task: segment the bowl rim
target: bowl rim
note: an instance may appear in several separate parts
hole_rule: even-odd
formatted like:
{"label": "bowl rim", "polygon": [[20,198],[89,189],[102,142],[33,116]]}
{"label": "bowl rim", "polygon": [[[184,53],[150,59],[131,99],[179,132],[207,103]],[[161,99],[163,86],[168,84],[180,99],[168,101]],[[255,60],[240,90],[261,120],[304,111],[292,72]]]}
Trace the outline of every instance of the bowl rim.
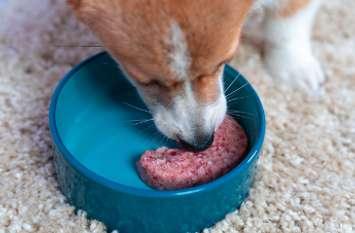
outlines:
{"label": "bowl rim", "polygon": [[105,50],[89,57],[73,67],[58,83],[50,100],[49,113],[49,129],[55,147],[61,154],[68,164],[81,175],[86,177],[89,180],[113,190],[119,192],[127,193],[131,195],[148,197],[171,198],[195,194],[196,193],[206,192],[216,188],[227,182],[238,174],[242,173],[245,169],[261,151],[265,135],[266,126],[265,113],[262,103],[259,97],[251,84],[245,79],[243,75],[229,65],[225,65],[225,72],[230,73],[237,73],[248,83],[252,91],[255,95],[258,108],[258,114],[261,120],[261,126],[258,132],[256,141],[249,150],[248,154],[244,158],[237,166],[222,176],[210,182],[192,187],[183,189],[173,190],[169,190],[141,189],[132,187],[115,182],[97,174],[86,167],[79,162],[66,147],[59,135],[56,123],[56,110],[58,99],[63,88],[68,80],[84,66],[96,59],[102,56],[110,56]]}

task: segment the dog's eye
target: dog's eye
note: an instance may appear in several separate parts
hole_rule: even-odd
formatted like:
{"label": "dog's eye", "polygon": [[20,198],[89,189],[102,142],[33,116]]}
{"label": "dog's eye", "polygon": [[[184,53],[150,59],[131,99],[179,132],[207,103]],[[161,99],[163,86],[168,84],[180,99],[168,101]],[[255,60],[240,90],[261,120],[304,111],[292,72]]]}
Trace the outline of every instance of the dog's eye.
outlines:
{"label": "dog's eye", "polygon": [[233,57],[231,57],[233,56],[229,57],[218,64],[217,69],[217,70],[221,68],[222,68],[222,66],[232,61]]}
{"label": "dog's eye", "polygon": [[206,81],[210,79],[212,79],[216,77],[218,77],[217,73],[220,72],[221,69],[223,64],[221,64],[213,70],[213,72],[206,74],[202,74],[197,76],[196,79],[200,81]]}
{"label": "dog's eye", "polygon": [[156,80],[151,80],[153,81],[150,81],[146,83],[140,83],[140,85],[146,88],[164,88],[164,86],[160,81]]}
{"label": "dog's eye", "polygon": [[175,90],[181,88],[183,86],[183,82],[176,81],[172,83],[171,82],[170,88],[175,89]]}
{"label": "dog's eye", "polygon": [[217,74],[224,66],[225,64],[229,63],[232,59],[233,58],[229,58],[225,60],[224,60],[217,65],[213,71],[213,72],[208,75],[200,75],[201,77],[206,76],[213,76]]}

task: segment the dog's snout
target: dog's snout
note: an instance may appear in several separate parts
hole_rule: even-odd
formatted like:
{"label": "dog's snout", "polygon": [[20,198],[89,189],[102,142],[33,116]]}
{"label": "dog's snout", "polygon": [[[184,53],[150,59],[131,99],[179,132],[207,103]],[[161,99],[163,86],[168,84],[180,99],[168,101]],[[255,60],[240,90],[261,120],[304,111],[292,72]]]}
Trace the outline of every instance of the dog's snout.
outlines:
{"label": "dog's snout", "polygon": [[213,142],[214,138],[214,134],[203,134],[205,135],[200,135],[195,137],[195,138],[192,142],[188,142],[184,140],[179,138],[179,141],[183,147],[189,150],[196,151],[201,151],[205,150],[211,146]]}
{"label": "dog's snout", "polygon": [[222,90],[220,96],[216,101],[208,104],[200,103],[195,99],[193,94],[180,95],[176,97],[172,104],[167,107],[159,105],[150,107],[153,114],[154,122],[160,132],[170,139],[178,141],[184,147],[193,151],[201,151],[210,147],[213,142],[215,129],[216,130],[222,122],[225,116],[227,106],[225,97]]}

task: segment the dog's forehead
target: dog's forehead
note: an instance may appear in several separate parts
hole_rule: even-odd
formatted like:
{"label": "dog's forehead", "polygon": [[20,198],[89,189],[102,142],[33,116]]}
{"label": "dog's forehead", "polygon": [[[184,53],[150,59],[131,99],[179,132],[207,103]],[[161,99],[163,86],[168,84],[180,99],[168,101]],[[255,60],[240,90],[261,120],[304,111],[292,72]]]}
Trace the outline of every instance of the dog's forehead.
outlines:
{"label": "dog's forehead", "polygon": [[[150,0],[80,0],[80,6],[76,11],[93,29],[111,52],[115,56],[124,63],[134,64],[145,74],[162,78],[167,79],[171,78],[176,79],[185,75],[181,72],[189,66],[189,74],[201,72],[207,72],[210,67],[217,65],[224,56],[235,49],[239,31],[243,20],[247,12],[252,0],[166,0],[162,1]],[[179,73],[178,77],[174,74]]]}

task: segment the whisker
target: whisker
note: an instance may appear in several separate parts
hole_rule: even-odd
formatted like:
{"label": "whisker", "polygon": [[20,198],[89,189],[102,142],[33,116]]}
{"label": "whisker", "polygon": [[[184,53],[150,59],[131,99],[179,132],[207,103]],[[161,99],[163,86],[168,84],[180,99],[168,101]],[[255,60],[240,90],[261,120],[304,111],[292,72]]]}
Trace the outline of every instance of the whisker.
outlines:
{"label": "whisker", "polygon": [[154,118],[143,118],[141,119],[133,119],[128,121],[133,122],[139,122],[143,120],[149,120]]}
{"label": "whisker", "polygon": [[253,117],[255,117],[255,115],[251,113],[237,110],[232,110],[234,111],[228,111],[228,113],[232,113],[241,114],[247,115]]}
{"label": "whisker", "polygon": [[151,123],[149,122],[153,121],[153,119],[147,119],[149,120],[144,120],[134,123],[134,125],[140,125],[146,123]]}
{"label": "whisker", "polygon": [[144,129],[146,133],[147,131],[150,135],[152,133],[151,129],[152,131],[152,127],[154,127],[154,123],[148,122],[145,122],[149,124],[143,125],[144,127],[143,131]]}
{"label": "whisker", "polygon": [[136,110],[148,113],[150,114],[151,112],[147,109],[142,108],[128,103],[126,102],[124,102],[122,103]]}
{"label": "whisker", "polygon": [[240,73],[237,74],[237,75],[233,80],[228,86],[225,90],[224,93],[228,94],[227,93],[227,92],[238,79],[240,77]]}
{"label": "whisker", "polygon": [[232,98],[226,101],[229,103],[239,100],[244,99],[251,97],[253,97],[253,95],[246,95],[248,96],[244,96]]}
{"label": "whisker", "polygon": [[153,118],[141,118],[143,119],[138,119],[128,120],[124,122],[128,122],[134,124],[142,122],[147,122],[153,120]]}
{"label": "whisker", "polygon": [[140,122],[142,120],[137,120],[139,119],[135,120],[129,120],[129,122]]}
{"label": "whisker", "polygon": [[229,113],[230,115],[235,117],[243,119],[244,118],[245,119],[252,120],[256,119],[254,117],[243,115],[235,113]]}
{"label": "whisker", "polygon": [[237,92],[246,86],[250,84],[248,83],[244,83],[243,85],[238,88],[227,95],[226,94],[226,98],[227,98],[233,94]]}
{"label": "whisker", "polygon": [[54,44],[55,47],[71,48],[81,48],[79,47],[84,48],[101,48],[104,46],[97,44],[82,44],[84,45],[78,44]]}

